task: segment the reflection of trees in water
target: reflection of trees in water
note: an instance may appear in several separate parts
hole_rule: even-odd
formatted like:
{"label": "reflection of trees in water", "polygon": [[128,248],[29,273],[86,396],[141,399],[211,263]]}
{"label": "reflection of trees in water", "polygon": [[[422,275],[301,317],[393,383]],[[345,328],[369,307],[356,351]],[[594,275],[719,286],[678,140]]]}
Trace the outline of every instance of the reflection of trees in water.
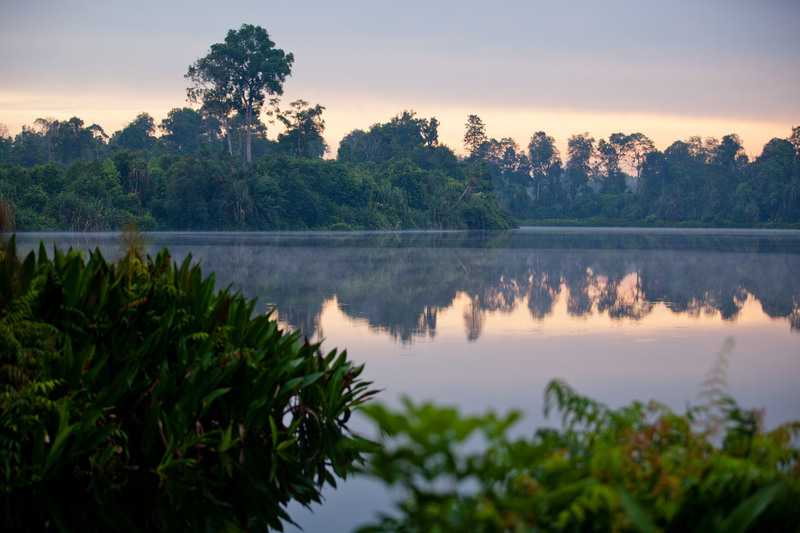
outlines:
{"label": "reflection of trees in water", "polygon": [[418,320],[417,330],[419,335],[423,335],[427,334],[430,338],[434,338],[436,334],[437,319],[439,310],[436,307],[426,306]]}
{"label": "reflection of trees in water", "polygon": [[789,316],[789,319],[791,327],[794,330],[800,331],[800,301],[795,303],[795,307]]}
{"label": "reflection of trees in water", "polygon": [[[275,304],[283,321],[310,334],[318,335],[323,305],[335,297],[346,316],[366,320],[370,326],[406,343],[418,336],[436,336],[437,317],[462,292],[470,301],[463,314],[467,339],[479,338],[487,312],[510,312],[523,302],[534,320],[546,320],[559,300],[565,297],[567,312],[574,317],[602,313],[614,319],[647,317],[658,301],[674,312],[694,316],[717,312],[724,320],[736,319],[749,294],[758,300],[768,316],[786,318],[792,330],[800,330],[800,240],[784,234],[726,235],[639,234],[565,231],[536,233],[532,232],[488,234],[440,233],[361,235],[348,234],[324,235],[283,234],[165,236],[152,244],[169,246],[177,260],[190,251],[216,273],[219,285],[231,284],[260,301],[260,305]],[[116,236],[96,244],[117,251]]]}
{"label": "reflection of trees in water", "polygon": [[794,273],[800,270],[800,255],[646,250],[599,250],[323,247],[192,247],[205,265],[216,272],[220,281],[242,287],[247,294],[277,305],[282,319],[305,332],[318,333],[322,305],[335,296],[343,313],[353,318],[365,319],[373,329],[386,332],[402,342],[411,342],[415,336],[435,336],[439,312],[450,307],[460,292],[470,299],[463,313],[467,340],[480,337],[487,312],[509,312],[525,302],[533,319],[546,320],[559,298],[566,298],[566,310],[572,317],[603,313],[614,319],[641,319],[649,315],[656,302],[662,302],[673,312],[696,316],[706,313],[719,313],[724,320],[735,319],[750,294],[760,301],[767,316],[788,318],[791,328],[800,330],[800,284]]}
{"label": "reflection of trees in water", "polygon": [[480,297],[474,296],[470,298],[469,304],[465,308],[463,316],[467,339],[470,342],[477,340],[480,336],[482,332],[484,324],[486,310],[481,305]]}
{"label": "reflection of trees in water", "polygon": [[601,281],[599,294],[596,301],[596,307],[599,312],[606,313],[613,318],[630,318],[638,320],[648,315],[652,309],[653,303],[647,300],[643,291],[639,272],[633,272],[620,279],[612,279],[606,278]]}

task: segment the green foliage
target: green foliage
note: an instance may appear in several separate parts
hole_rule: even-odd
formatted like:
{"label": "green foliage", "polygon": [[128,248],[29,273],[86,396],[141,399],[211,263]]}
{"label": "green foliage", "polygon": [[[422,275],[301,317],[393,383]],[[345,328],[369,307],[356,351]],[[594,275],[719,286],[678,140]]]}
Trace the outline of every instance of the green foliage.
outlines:
{"label": "green foliage", "polygon": [[[430,228],[505,229],[517,224],[767,227],[796,227],[800,222],[800,153],[797,127],[787,139],[771,139],[756,159],[749,161],[737,135],[675,142],[662,152],[643,133],[614,133],[599,141],[585,133],[570,137],[564,162],[553,138],[540,130],[522,150],[512,138],[490,139],[479,116],[469,115],[464,143],[469,155],[461,158],[439,142],[437,118],[422,118],[407,110],[387,121],[348,133],[339,144],[336,161],[321,161],[328,148],[324,138],[324,107],[298,99],[282,110],[277,97],[290,73],[294,58],[276,47],[262,27],[243,25],[189,68],[190,99],[202,105],[200,109],[173,108],[159,126],[163,136],[156,138],[154,119],[144,112],[109,139],[98,125],[87,126],[78,117],[62,122],[39,118],[12,140],[0,131],[0,198],[13,204],[19,229],[109,230],[134,222],[142,229],[182,230],[357,229],[401,229]],[[270,140],[262,115],[286,128]]]}
{"label": "green foliage", "polygon": [[207,148],[219,144],[220,128],[217,119],[207,113],[203,113],[190,108],[173,108],[161,123],[159,127],[163,134],[161,140],[165,146],[179,153],[186,154],[195,154],[203,148]]}
{"label": "green foliage", "polygon": [[[193,146],[183,133],[165,136],[162,153],[115,149],[111,158],[96,161],[79,161],[70,165],[0,166],[0,198],[7,199],[17,210],[18,227],[23,230],[52,229],[87,231],[118,229],[134,221],[141,229],[204,230],[326,229],[343,224],[354,229],[452,228],[504,229],[512,224],[492,194],[491,184],[472,169],[463,170],[452,152],[443,147],[419,147],[410,158],[398,158],[382,164],[355,164],[280,153],[300,134],[295,129],[279,143],[274,154],[262,158],[246,169],[213,148],[213,143],[199,140]],[[321,150],[310,125],[298,150]],[[170,124],[187,118],[183,112],[173,114]],[[183,155],[197,149],[197,155]]]}
{"label": "green foliage", "polygon": [[368,131],[355,130],[344,137],[340,144],[337,158],[341,161],[356,163],[384,163],[397,158],[405,157],[423,147],[432,147],[438,145],[438,122],[436,118],[428,119],[420,118],[412,111],[404,111],[386,123],[372,125]]}
{"label": "green foliage", "polygon": [[292,500],[307,505],[320,501],[321,487],[347,475],[369,443],[349,433],[346,424],[353,409],[374,394],[360,377],[363,367],[351,364],[345,352],[320,353],[319,345],[304,342],[297,333],[285,333],[270,316],[254,314],[254,303],[228,290],[216,291],[214,276],[205,278],[189,257],[181,265],[173,264],[166,250],[145,259],[135,244],[118,264],[107,262],[97,250],[86,258],[74,251],[47,256],[43,246],[23,259],[16,256],[14,238],[0,249],[0,497],[3,501],[2,525],[5,530],[38,530],[49,526],[78,530],[225,530],[280,529],[289,518],[284,507]]}
{"label": "green foliage", "polygon": [[141,113],[130,123],[124,128],[113,135],[110,141],[112,145],[122,149],[137,150],[147,150],[151,148],[156,144],[154,119],[148,113]]}
{"label": "green foliage", "polygon": [[474,115],[469,118],[466,128],[465,145],[469,152],[468,162],[486,164],[493,183],[493,192],[504,209],[518,220],[536,224],[620,225],[773,226],[793,226],[800,222],[800,152],[791,139],[773,139],[765,146],[761,155],[752,162],[748,160],[737,134],[726,135],[722,139],[693,137],[685,142],[679,140],[662,152],[657,150],[651,140],[641,133],[614,133],[598,141],[586,134],[573,135],[568,141],[568,157],[563,167],[553,139],[544,132],[536,132],[529,143],[527,152],[520,151],[512,139],[486,138],[484,124]]}
{"label": "green foliage", "polygon": [[[38,163],[55,162],[66,164],[80,160],[97,160],[105,154],[108,137],[102,128],[96,124],[85,126],[84,122],[76,116],[64,121],[42,118],[37,119],[32,126],[26,126],[13,140],[4,136],[0,130],[0,162],[11,162],[27,165]],[[0,124],[0,129],[5,128]]]}
{"label": "green foliage", "polygon": [[312,107],[308,102],[301,99],[291,102],[288,110],[282,111],[276,106],[275,110],[268,112],[273,115],[285,126],[286,131],[278,136],[278,147],[282,152],[299,157],[321,158],[329,148],[323,137],[325,123],[322,114],[325,108],[318,104]]}
{"label": "green foliage", "polygon": [[18,228],[23,230],[42,229],[66,229],[76,231],[95,231],[119,228],[131,222],[138,222],[144,229],[151,226],[150,219],[136,196],[125,192],[118,172],[114,163],[107,159],[99,161],[78,161],[67,167],[52,164],[30,167],[0,167],[0,187],[6,200],[12,204],[16,213]]}
{"label": "green foliage", "polygon": [[800,422],[785,424],[769,432],[761,429],[758,413],[740,409],[730,398],[717,394],[708,404],[679,415],[661,405],[636,403],[614,410],[581,395],[561,381],[550,382],[545,394],[545,414],[555,410],[560,416],[560,429],[540,429],[531,437],[513,437],[511,431],[521,414],[464,416],[451,408],[405,401],[399,412],[374,403],[363,410],[382,432],[382,447],[372,456],[367,473],[389,485],[401,487],[406,498],[399,502],[396,515],[384,515],[360,531],[446,532],[541,531],[788,531],[800,524],[800,467],[797,440]]}
{"label": "green foliage", "polygon": [[252,141],[253,127],[269,95],[282,95],[285,79],[290,76],[294,56],[277,47],[264,28],[244,23],[238,30],[228,30],[224,42],[212,44],[208,54],[191,64],[185,77],[192,83],[187,92],[191,101],[202,103],[205,111],[216,115],[223,120],[235,111],[244,118],[245,142],[245,162],[252,163]]}

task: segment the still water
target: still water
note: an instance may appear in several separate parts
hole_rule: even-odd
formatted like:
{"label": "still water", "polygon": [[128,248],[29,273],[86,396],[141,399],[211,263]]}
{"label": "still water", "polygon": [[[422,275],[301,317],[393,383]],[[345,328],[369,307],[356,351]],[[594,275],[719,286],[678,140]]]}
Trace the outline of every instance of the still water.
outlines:
{"label": "still water", "polygon": [[[743,406],[764,408],[768,426],[800,416],[800,231],[523,228],[512,232],[288,233],[156,233],[145,235],[150,249],[167,246],[178,261],[190,252],[209,272],[213,271],[220,286],[231,285],[258,300],[259,309],[274,308],[284,324],[324,343],[324,348],[345,347],[354,360],[366,363],[366,377],[383,390],[382,400],[394,403],[401,395],[460,406],[466,412],[520,408],[527,412],[527,428],[550,422],[542,417],[542,392],[550,378],[562,378],[581,391],[615,407],[636,399],[655,399],[679,409],[696,400],[705,376],[716,363],[725,365],[728,390]],[[388,495],[368,481],[355,479],[328,493],[326,503],[312,512],[292,509],[305,531],[348,531],[388,505]],[[111,256],[119,253],[119,237],[114,234],[25,234],[18,237],[21,248],[31,249],[39,240],[86,249],[98,247]],[[732,339],[732,350],[719,354],[728,338]]]}

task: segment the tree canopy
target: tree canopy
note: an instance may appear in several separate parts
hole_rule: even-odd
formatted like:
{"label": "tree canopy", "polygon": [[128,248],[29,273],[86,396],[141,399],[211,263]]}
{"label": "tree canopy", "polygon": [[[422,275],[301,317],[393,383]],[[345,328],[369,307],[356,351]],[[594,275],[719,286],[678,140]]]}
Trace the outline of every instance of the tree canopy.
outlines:
{"label": "tree canopy", "polygon": [[269,95],[283,95],[283,84],[291,72],[294,56],[275,46],[264,28],[244,23],[238,30],[230,30],[222,43],[211,44],[209,53],[192,64],[185,75],[192,84],[187,91],[190,100],[201,103],[208,110],[226,116],[235,111],[244,116],[245,144],[245,161],[250,164],[253,158],[252,149],[252,127],[255,120],[260,114]]}

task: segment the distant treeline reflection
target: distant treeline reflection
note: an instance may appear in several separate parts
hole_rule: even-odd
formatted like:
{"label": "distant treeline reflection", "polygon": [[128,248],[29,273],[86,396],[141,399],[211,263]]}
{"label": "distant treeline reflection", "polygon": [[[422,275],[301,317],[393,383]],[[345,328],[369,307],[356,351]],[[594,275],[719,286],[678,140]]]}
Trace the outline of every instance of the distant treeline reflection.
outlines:
{"label": "distant treeline reflection", "polygon": [[693,235],[674,232],[635,233],[631,232],[519,232],[501,233],[440,233],[352,235],[311,234],[257,235],[239,237],[201,235],[187,248],[217,273],[219,282],[234,284],[252,296],[277,307],[281,319],[310,336],[319,334],[322,307],[335,296],[346,316],[366,320],[373,329],[384,331],[405,344],[418,336],[436,336],[438,315],[462,293],[470,299],[463,318],[468,339],[475,340],[480,336],[486,312],[510,312],[522,304],[528,307],[532,320],[547,320],[559,298],[566,298],[567,313],[575,317],[604,314],[614,319],[643,319],[661,302],[673,312],[695,316],[716,312],[725,320],[735,320],[751,294],[770,318],[786,318],[792,330],[800,330],[800,240],[796,235],[776,233],[768,236],[728,233]]}
{"label": "distant treeline reflection", "polygon": [[[421,336],[435,337],[439,313],[450,308],[461,294],[470,300],[463,313],[467,339],[479,339],[487,312],[509,312],[525,304],[533,321],[545,321],[553,315],[556,303],[566,298],[566,312],[575,318],[600,314],[616,319],[644,319],[661,303],[675,314],[694,316],[717,312],[723,320],[735,320],[750,296],[759,302],[768,317],[786,320],[793,331],[800,330],[800,233],[788,231],[584,229],[557,228],[491,232],[386,232],[174,233],[145,235],[151,251],[167,245],[178,261],[189,252],[216,274],[218,286],[231,285],[258,299],[260,308],[274,304],[282,321],[311,337],[322,335],[320,320],[324,306],[335,298],[342,312],[350,318],[364,320],[375,330],[384,331],[406,344]],[[39,238],[85,249],[98,246],[110,255],[119,250],[119,234],[21,234],[22,247],[38,244]]]}

